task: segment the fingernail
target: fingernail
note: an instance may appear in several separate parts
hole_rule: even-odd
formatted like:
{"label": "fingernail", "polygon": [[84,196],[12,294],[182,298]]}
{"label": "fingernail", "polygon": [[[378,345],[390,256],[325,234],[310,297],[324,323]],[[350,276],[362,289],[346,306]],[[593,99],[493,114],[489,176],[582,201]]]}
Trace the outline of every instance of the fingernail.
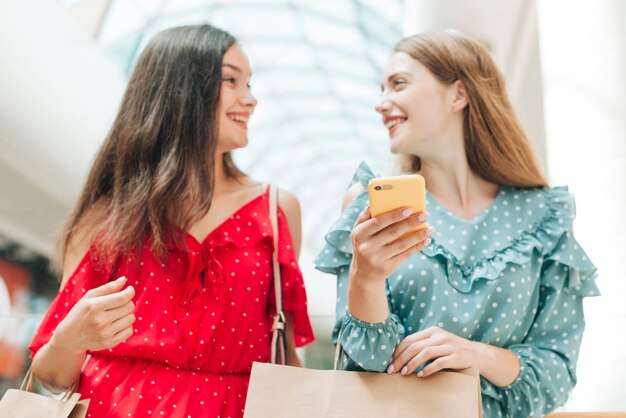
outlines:
{"label": "fingernail", "polygon": [[427,235],[429,235],[429,236],[434,234],[435,230],[436,229],[432,226],[429,226],[426,230]]}
{"label": "fingernail", "polygon": [[402,211],[402,216],[406,218],[406,217],[410,216],[413,212],[414,211],[410,208],[407,208]]}
{"label": "fingernail", "polygon": [[405,365],[401,371],[402,376],[403,375],[406,375],[408,373],[408,369]]}
{"label": "fingernail", "polygon": [[419,371],[417,374],[418,377],[423,377],[424,373],[423,371]]}
{"label": "fingernail", "polygon": [[425,246],[427,246],[433,241],[429,238],[425,240],[424,243]]}
{"label": "fingernail", "polygon": [[421,222],[425,222],[428,218],[428,217],[425,213],[421,213],[418,217],[418,220]]}
{"label": "fingernail", "polygon": [[118,282],[122,282],[126,280],[126,277],[124,276],[122,276],[117,279],[115,280]]}
{"label": "fingernail", "polygon": [[388,369],[387,367],[387,372],[388,374],[392,374],[394,370],[394,366],[393,365],[389,365]]}

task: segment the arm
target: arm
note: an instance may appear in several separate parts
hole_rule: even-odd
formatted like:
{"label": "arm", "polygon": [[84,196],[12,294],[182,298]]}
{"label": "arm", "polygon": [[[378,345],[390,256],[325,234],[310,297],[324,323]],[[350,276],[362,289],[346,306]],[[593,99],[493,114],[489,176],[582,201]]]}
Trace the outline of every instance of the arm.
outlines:
{"label": "arm", "polygon": [[519,359],[521,366],[520,374],[510,386],[499,388],[488,382],[483,382],[483,392],[495,394],[503,408],[508,411],[515,411],[521,416],[542,416],[564,404],[570,392],[576,384],[576,363],[584,329],[583,297],[593,294],[595,287],[589,280],[578,289],[572,285],[563,285],[569,275],[569,281],[572,282],[572,275],[578,276],[578,272],[572,267],[568,267],[558,263],[548,262],[544,267],[542,274],[548,283],[556,283],[556,287],[543,285],[540,287],[539,306],[534,322],[527,336],[522,343],[508,347]]}
{"label": "arm", "polygon": [[[406,374],[413,373],[417,367],[428,361],[433,361],[418,372],[418,377],[424,377],[444,368],[458,369],[471,366],[477,368],[482,376],[481,385],[485,405],[495,413],[494,408],[504,416],[543,416],[564,403],[576,382],[576,362],[584,328],[582,297],[598,294],[592,279],[595,269],[582,273],[577,267],[564,265],[559,262],[549,261],[543,265],[538,292],[538,304],[533,322],[522,342],[502,348],[467,340],[436,327],[430,328],[408,336],[397,347],[391,371]],[[568,253],[561,254],[563,260],[571,261]],[[557,244],[557,248],[568,248],[562,241]],[[577,244],[569,242],[574,248]]]}
{"label": "arm", "polygon": [[[284,213],[288,223],[292,238],[292,242],[294,249],[294,254],[298,260],[301,247],[301,212],[299,203],[295,195],[281,189],[278,194],[278,204]],[[293,328],[293,315],[289,313],[285,313],[286,323],[286,339],[287,345],[286,360],[286,364],[293,366],[302,367],[301,362],[296,352],[295,336]]]}
{"label": "arm", "polygon": [[405,261],[411,256],[425,247],[430,243],[430,235],[434,232],[434,228],[430,227],[403,237],[410,230],[426,221],[426,214],[413,214],[410,209],[402,208],[386,213],[375,218],[371,218],[368,207],[359,216],[351,234],[353,250],[353,257],[350,265],[348,297],[348,309],[350,313],[364,322],[377,323],[384,321],[389,315],[389,310],[386,294],[386,279]]}
{"label": "arm", "polygon": [[[348,369],[357,367],[374,371],[383,371],[387,368],[393,349],[404,334],[404,328],[396,315],[390,312],[387,297],[386,278],[393,273],[404,260],[427,245],[427,233],[423,231],[397,241],[398,237],[414,226],[422,222],[418,214],[408,217],[402,214],[402,210],[371,220],[369,214],[369,209],[365,208],[358,218],[351,235],[353,252],[350,268],[340,268],[337,273],[337,324],[335,335],[341,330],[341,344],[350,361],[345,365]],[[349,188],[344,199],[344,211],[352,199],[364,191],[364,187],[358,183]]]}
{"label": "arm", "polygon": [[[367,282],[347,279],[346,283],[347,297],[347,307],[350,313],[366,322],[375,323],[383,322],[389,315],[389,311],[385,285],[385,281]],[[342,202],[342,213],[357,196],[366,191],[365,187],[360,183],[354,183],[347,191]],[[351,263],[348,278],[358,273],[358,267],[355,262]],[[357,225],[362,217],[369,218],[369,210],[367,207],[357,221]]]}
{"label": "arm", "polygon": [[33,372],[36,377],[54,387],[68,388],[78,379],[81,367],[85,360],[88,350],[99,350],[111,348],[123,341],[132,335],[132,324],[135,319],[133,314],[134,306],[131,300],[135,293],[132,285],[122,290],[126,282],[124,277],[94,289],[89,290],[85,295],[70,311],[65,319],[60,322],[51,339],[35,355],[33,359]]}
{"label": "arm", "polygon": [[[87,351],[112,347],[133,334],[131,325],[134,320],[132,313],[134,307],[131,300],[134,295],[134,289],[130,286],[122,291],[126,279],[121,279],[87,291],[59,324],[50,340],[38,350],[33,359],[33,372],[36,377],[51,386],[62,388],[70,387],[79,377],[81,367],[85,360]],[[62,292],[71,275],[88,249],[89,240],[83,235],[79,235],[70,242],[64,261],[61,290]]]}

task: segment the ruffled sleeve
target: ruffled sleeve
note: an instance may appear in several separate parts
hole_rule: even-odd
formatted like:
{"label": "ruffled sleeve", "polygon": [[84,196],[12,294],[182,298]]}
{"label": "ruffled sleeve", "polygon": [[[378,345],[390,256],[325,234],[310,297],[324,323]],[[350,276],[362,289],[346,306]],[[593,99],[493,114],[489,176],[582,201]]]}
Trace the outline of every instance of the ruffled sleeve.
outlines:
{"label": "ruffled sleeve", "polygon": [[540,271],[539,302],[534,321],[523,342],[507,347],[519,358],[521,369],[516,380],[508,387],[498,387],[482,379],[482,393],[488,397],[488,408],[500,408],[506,416],[543,416],[564,403],[576,382],[576,364],[585,323],[583,313],[583,298],[600,294],[595,284],[596,269],[570,231],[575,214],[575,205],[573,197],[564,187],[550,191],[552,208],[549,215],[532,236],[532,246],[542,252],[543,263]]}
{"label": "ruffled sleeve", "polygon": [[[298,265],[294,252],[291,235],[287,221],[281,210],[279,210],[278,218],[279,238],[278,260],[280,265],[283,303],[283,311],[292,315],[296,346],[299,347],[306,345],[314,340],[314,336],[307,310],[307,301],[305,287],[303,277]],[[271,306],[275,309],[275,299],[271,297]]]}
{"label": "ruffled sleeve", "polygon": [[[345,354],[343,368],[349,370],[385,371],[390,359],[397,344],[404,336],[404,329],[397,315],[393,313],[383,322],[374,324],[364,322],[352,316],[347,310],[347,296],[349,277],[349,267],[353,255],[353,251],[350,234],[359,215],[369,203],[368,195],[365,190],[349,204],[325,236],[326,244],[315,261],[315,266],[318,270],[336,275],[337,281],[336,321],[332,336],[333,343],[337,343],[341,332],[341,345]],[[357,169],[350,184],[359,183],[366,187],[375,176],[367,164],[363,162]]]}
{"label": "ruffled sleeve", "polygon": [[[325,236],[326,243],[324,247],[317,257],[314,262],[315,266],[318,270],[336,275],[341,272],[342,268],[349,266],[351,261],[353,252],[350,234],[355,223],[359,215],[365,208],[369,204],[367,192],[365,190],[353,200],[343,212],[339,218],[330,229]],[[368,165],[363,161],[357,169],[349,186],[360,182],[366,189],[370,180],[376,177]]]}
{"label": "ruffled sleeve", "polygon": [[84,295],[89,290],[103,285],[109,280],[110,272],[102,268],[98,267],[98,263],[94,261],[92,249],[83,258],[74,272],[57,295],[51,304],[29,346],[31,358],[49,341],[58,325],[67,315],[74,306]]}

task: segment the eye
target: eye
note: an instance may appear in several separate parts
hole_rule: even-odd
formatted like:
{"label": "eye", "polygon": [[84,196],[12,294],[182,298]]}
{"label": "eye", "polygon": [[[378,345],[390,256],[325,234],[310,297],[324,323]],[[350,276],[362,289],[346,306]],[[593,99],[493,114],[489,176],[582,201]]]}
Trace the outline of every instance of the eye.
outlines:
{"label": "eye", "polygon": [[394,86],[398,86],[406,84],[408,82],[405,79],[401,78],[397,78],[392,81],[392,83]]}
{"label": "eye", "polygon": [[233,84],[237,81],[236,80],[234,77],[223,76],[222,79],[223,82],[225,82]]}

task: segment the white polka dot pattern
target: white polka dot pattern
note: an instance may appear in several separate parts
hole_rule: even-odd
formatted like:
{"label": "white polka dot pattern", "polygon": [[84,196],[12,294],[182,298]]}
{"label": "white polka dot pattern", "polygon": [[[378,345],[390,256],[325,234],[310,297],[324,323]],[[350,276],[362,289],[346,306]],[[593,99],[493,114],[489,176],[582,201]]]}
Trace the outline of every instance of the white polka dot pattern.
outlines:
{"label": "white polka dot pattern", "polygon": [[[185,246],[172,244],[166,264],[156,260],[146,245],[138,264],[133,257],[117,265],[114,277],[125,275],[136,290],[134,335],[113,349],[94,352],[82,375],[78,391],[91,400],[87,417],[145,417],[162,416],[175,418],[224,417],[242,417],[252,361],[269,361],[271,328],[274,299],[271,259],[273,242],[268,210],[268,197],[265,193],[241,208],[200,242],[185,234]],[[307,313],[304,285],[291,244],[291,237],[284,215],[280,211],[278,222],[280,239],[278,253],[282,276],[284,310],[293,314],[296,343],[299,347],[311,341],[313,336]],[[55,327],[87,289],[102,285],[109,275],[94,265],[92,257],[87,255],[52,305],[31,345],[34,353],[49,340]]]}
{"label": "white polka dot pattern", "polygon": [[[428,221],[438,228],[431,245],[405,262],[387,281],[391,318],[379,324],[365,324],[347,313],[348,266],[351,260],[350,232],[358,214],[368,203],[366,192],[358,196],[326,235],[327,244],[316,260],[316,268],[338,276],[337,324],[334,339],[342,328],[342,344],[348,354],[346,368],[385,371],[395,345],[407,335],[432,326],[439,326],[462,337],[510,349],[519,357],[522,370],[517,380],[508,388],[499,388],[481,379],[485,416],[537,416],[545,414],[563,403],[574,384],[575,366],[584,326],[581,298],[599,294],[595,285],[596,269],[569,231],[575,215],[573,198],[565,188],[545,189],[520,189],[501,187],[497,197],[483,213],[471,220],[463,220],[448,211],[428,193],[427,200]],[[374,175],[364,163],[359,167],[353,181],[366,185]]]}

